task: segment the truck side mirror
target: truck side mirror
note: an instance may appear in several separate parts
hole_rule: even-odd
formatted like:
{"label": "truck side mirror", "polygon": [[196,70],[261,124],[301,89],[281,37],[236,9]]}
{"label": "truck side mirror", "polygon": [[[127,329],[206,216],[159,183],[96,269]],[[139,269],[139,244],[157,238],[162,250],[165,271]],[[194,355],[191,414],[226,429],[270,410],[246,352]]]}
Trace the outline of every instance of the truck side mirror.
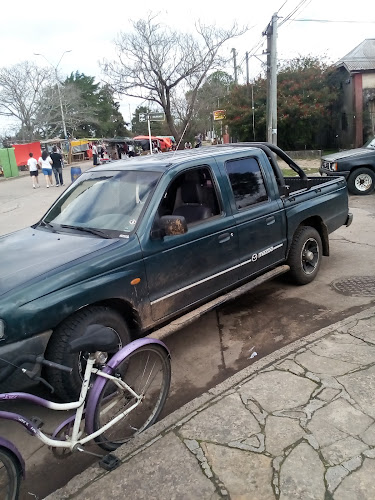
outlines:
{"label": "truck side mirror", "polygon": [[157,239],[161,238],[165,236],[169,236],[185,234],[188,230],[186,220],[183,216],[179,216],[167,215],[168,216],[163,216],[158,220],[157,227],[154,228],[151,233],[151,239]]}

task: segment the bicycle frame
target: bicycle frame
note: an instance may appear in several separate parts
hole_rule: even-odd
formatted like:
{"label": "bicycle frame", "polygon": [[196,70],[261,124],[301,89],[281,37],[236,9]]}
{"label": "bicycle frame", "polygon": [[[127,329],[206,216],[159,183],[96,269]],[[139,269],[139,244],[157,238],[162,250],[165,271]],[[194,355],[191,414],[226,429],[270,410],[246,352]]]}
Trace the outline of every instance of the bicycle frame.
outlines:
{"label": "bicycle frame", "polygon": [[[59,411],[64,410],[77,410],[74,419],[72,436],[64,441],[57,439],[51,438],[45,434],[33,424],[33,422],[19,414],[4,411],[0,411],[0,418],[17,422],[23,426],[33,436],[35,436],[45,444],[52,447],[59,448],[66,448],[72,450],[78,446],[84,444],[98,436],[111,427],[129,413],[141,403],[142,396],[138,395],[124,382],[111,374],[118,364],[136,349],[144,345],[154,343],[160,344],[167,350],[165,346],[162,342],[155,339],[146,339],[142,338],[132,342],[116,353],[102,370],[94,368],[95,359],[94,355],[90,355],[86,367],[79,400],[71,403],[55,403],[31,394],[19,392],[0,394],[0,401],[20,400],[27,401],[46,408]],[[90,378],[93,373],[97,376],[88,397],[87,408],[86,412],[90,412],[95,409],[100,392],[103,387],[106,380],[111,380],[119,387],[126,390],[136,398],[136,402],[130,407],[115,417],[102,427],[95,432],[90,432],[79,440],[80,428],[82,422],[86,399],[89,390]],[[53,435],[67,423],[73,420],[72,416],[57,427]]]}

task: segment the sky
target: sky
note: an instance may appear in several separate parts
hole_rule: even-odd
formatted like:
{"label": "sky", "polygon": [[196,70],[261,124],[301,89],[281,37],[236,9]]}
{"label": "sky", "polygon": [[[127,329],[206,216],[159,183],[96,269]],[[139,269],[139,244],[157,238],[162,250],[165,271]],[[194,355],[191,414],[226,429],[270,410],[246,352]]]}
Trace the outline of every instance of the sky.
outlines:
{"label": "sky", "polygon": [[[373,3],[368,0],[357,0],[351,3],[340,0],[267,0],[263,2],[247,0],[184,3],[180,2],[159,3],[144,0],[140,3],[115,0],[100,1],[96,0],[70,0],[54,3],[49,0],[35,0],[31,2],[22,0],[13,5],[9,1],[2,5],[2,26],[0,32],[0,67],[8,67],[21,61],[30,60],[41,66],[48,65],[45,59],[33,54],[40,53],[55,67],[63,54],[58,70],[63,77],[77,71],[96,78],[97,83],[104,79],[98,63],[104,59],[116,59],[114,40],[120,31],[126,32],[132,29],[131,22],[146,17],[149,12],[159,15],[159,21],[181,32],[193,32],[195,21],[227,28],[235,21],[241,26],[247,25],[250,29],[242,36],[228,42],[221,53],[229,58],[232,47],[236,49],[240,84],[246,81],[245,52],[254,53],[254,49],[261,44],[249,62],[250,78],[256,77],[262,70],[262,62],[267,61],[263,53],[266,47],[266,39],[262,34],[274,13],[278,13],[279,21],[277,51],[279,60],[287,60],[301,55],[324,56],[328,62],[336,62],[367,38],[375,38],[375,16],[372,12]],[[120,108],[125,120],[129,121],[136,107],[141,102],[123,95]],[[0,132],[8,131],[13,122],[0,116]],[[233,63],[222,69],[233,75]],[[299,6],[299,8],[288,21],[284,20]]]}

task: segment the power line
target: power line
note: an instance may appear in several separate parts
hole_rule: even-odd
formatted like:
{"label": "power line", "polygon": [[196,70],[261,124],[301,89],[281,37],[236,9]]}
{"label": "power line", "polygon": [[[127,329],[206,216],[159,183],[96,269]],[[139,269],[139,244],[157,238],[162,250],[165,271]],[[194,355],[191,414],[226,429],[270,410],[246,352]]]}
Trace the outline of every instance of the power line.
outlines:
{"label": "power line", "polygon": [[316,19],[293,19],[294,22],[311,22],[330,23],[346,23],[365,24],[375,24],[375,21],[364,21],[344,20],[336,20]]}
{"label": "power line", "polygon": [[310,4],[312,0],[301,0],[293,10],[279,23],[279,27],[280,27],[288,21],[290,20],[291,23],[292,19],[292,17],[302,10],[303,10]]}

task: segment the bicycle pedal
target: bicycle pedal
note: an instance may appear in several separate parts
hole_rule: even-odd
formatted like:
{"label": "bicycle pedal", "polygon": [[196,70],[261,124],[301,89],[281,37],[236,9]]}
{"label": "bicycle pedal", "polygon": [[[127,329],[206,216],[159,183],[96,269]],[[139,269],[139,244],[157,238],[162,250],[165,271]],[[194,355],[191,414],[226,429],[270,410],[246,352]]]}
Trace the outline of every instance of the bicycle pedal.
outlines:
{"label": "bicycle pedal", "polygon": [[99,465],[106,470],[111,471],[117,468],[121,463],[120,459],[114,455],[112,454],[107,454],[109,455],[105,455],[99,462]]}
{"label": "bicycle pedal", "polygon": [[44,423],[39,417],[33,416],[35,417],[31,417],[30,420],[35,426],[38,430],[39,429],[44,425]]}

